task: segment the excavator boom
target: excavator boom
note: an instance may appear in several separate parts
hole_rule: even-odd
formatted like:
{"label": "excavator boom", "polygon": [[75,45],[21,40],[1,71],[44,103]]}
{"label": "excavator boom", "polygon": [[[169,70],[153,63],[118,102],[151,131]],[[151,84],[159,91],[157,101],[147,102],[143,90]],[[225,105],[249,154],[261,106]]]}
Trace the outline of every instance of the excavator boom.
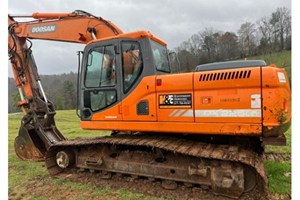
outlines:
{"label": "excavator boom", "polygon": [[9,17],[9,25],[14,23],[13,19],[20,17],[30,17],[36,19],[30,22],[18,22],[14,29],[14,34],[21,38],[36,39],[51,40],[67,42],[82,43],[87,43],[95,39],[99,39],[112,36],[118,35],[123,33],[120,28],[115,25],[111,22],[100,17],[97,17],[83,11],[75,11],[71,13],[33,13],[32,15],[24,16],[19,16],[15,15]]}

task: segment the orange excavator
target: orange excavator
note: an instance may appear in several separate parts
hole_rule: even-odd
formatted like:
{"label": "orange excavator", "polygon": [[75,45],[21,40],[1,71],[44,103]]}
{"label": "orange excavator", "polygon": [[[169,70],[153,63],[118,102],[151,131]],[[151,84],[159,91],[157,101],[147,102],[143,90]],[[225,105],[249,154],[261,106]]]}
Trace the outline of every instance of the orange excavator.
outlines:
{"label": "orange excavator", "polygon": [[[18,104],[24,114],[18,134],[15,140],[15,153],[23,160],[44,160],[49,173],[53,175],[72,171],[76,169],[96,171],[105,178],[109,178],[115,173],[145,177],[160,180],[164,188],[173,189],[180,183],[204,186],[209,187],[214,194],[237,198],[258,188],[264,190],[267,183],[266,175],[263,163],[264,145],[284,145],[286,141],[284,135],[290,124],[291,117],[290,88],[286,72],[274,64],[268,65],[263,60],[234,61],[207,64],[197,66],[194,72],[171,74],[168,52],[165,42],[147,31],[124,33],[112,22],[83,11],[77,10],[71,13],[36,13],[26,16],[8,16],[8,53],[17,87],[21,98]],[[78,84],[78,106],[80,113],[80,124],[83,129],[112,130],[111,136],[67,140],[55,125],[55,106],[45,95],[32,53],[30,39],[51,40],[86,44],[79,63]],[[22,17],[33,18],[29,21],[19,22],[14,19]]]}

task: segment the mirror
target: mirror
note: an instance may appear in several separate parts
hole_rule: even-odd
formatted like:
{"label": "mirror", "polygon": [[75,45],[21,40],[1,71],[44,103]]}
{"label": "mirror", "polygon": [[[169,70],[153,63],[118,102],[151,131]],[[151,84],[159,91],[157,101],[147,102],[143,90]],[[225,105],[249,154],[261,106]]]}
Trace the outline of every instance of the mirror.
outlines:
{"label": "mirror", "polygon": [[[180,61],[179,61],[177,53],[173,51],[169,51],[168,49],[168,54],[170,62],[171,67],[171,71],[174,73],[180,73],[181,70]],[[174,66],[175,65],[177,66]]]}

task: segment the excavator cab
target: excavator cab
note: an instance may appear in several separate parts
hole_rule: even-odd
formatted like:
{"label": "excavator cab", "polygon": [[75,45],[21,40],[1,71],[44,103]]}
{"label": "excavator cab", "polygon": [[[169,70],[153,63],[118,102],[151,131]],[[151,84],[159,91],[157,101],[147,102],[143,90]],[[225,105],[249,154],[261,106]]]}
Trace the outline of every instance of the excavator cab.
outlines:
{"label": "excavator cab", "polygon": [[139,84],[143,78],[152,75],[170,73],[170,66],[168,56],[168,52],[165,43],[157,39],[154,41],[155,36],[147,32],[142,31],[123,35],[115,39],[94,41],[85,48],[84,52],[80,78],[80,99],[81,121],[87,121],[92,119],[94,115],[113,109],[114,114],[107,114],[102,120],[122,120],[122,100],[126,98]]}

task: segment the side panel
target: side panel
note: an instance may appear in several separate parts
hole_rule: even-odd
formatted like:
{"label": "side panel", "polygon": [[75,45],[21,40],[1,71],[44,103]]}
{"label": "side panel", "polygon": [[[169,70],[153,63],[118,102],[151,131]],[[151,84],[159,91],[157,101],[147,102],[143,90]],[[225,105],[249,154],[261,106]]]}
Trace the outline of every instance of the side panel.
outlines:
{"label": "side panel", "polygon": [[211,123],[215,122],[220,123],[241,123],[260,124],[262,123],[261,102],[261,71],[259,66],[254,68],[233,69],[201,72],[195,73],[194,82],[194,89],[195,93],[194,97],[195,107],[195,121],[198,123]]}
{"label": "side panel", "polygon": [[158,122],[194,122],[193,101],[193,73],[185,73],[183,74],[159,75],[156,78],[156,83],[157,101],[158,99],[157,108]]}

